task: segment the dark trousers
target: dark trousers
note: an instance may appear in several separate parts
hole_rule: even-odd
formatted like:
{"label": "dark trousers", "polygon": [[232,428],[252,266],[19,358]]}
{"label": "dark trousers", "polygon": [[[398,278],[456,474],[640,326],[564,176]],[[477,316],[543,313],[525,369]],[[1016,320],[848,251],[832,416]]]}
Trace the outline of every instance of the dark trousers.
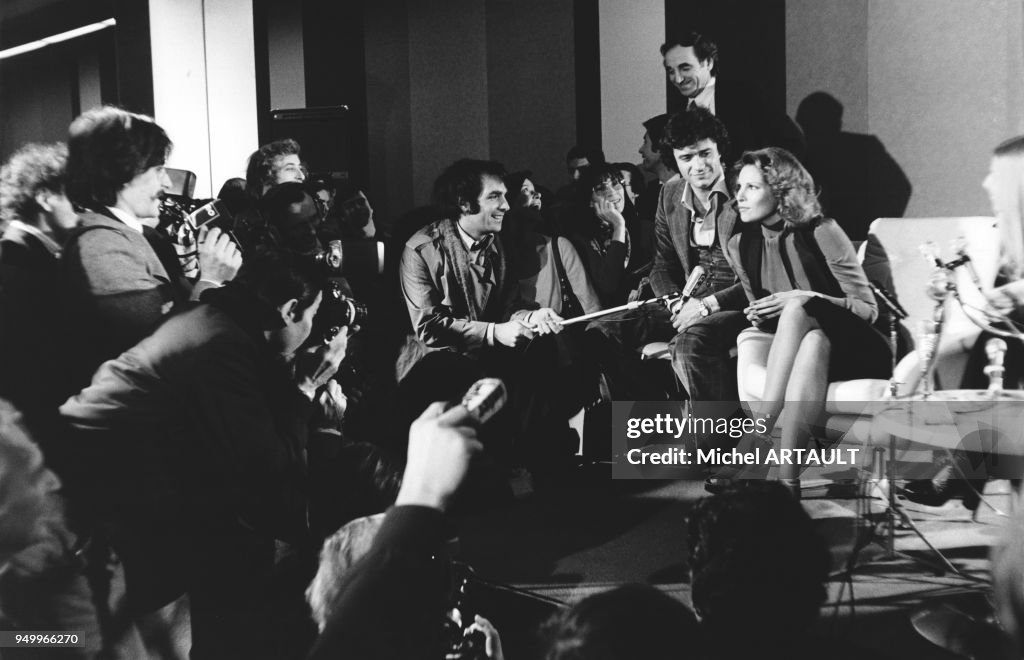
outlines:
{"label": "dark trousers", "polygon": [[671,323],[671,314],[662,306],[614,314],[592,323],[590,328],[603,334],[628,352],[638,351],[644,344],[659,341],[670,341],[672,367],[691,401],[713,401],[738,402],[736,362],[733,352],[736,346],[738,334],[750,324],[741,311],[722,311],[706,316],[677,334]]}
{"label": "dark trousers", "polygon": [[750,324],[741,311],[722,311],[703,318],[677,334],[671,342],[672,367],[689,395],[691,401],[711,401],[738,402],[738,391],[735,355],[731,355],[736,346],[738,334]]}

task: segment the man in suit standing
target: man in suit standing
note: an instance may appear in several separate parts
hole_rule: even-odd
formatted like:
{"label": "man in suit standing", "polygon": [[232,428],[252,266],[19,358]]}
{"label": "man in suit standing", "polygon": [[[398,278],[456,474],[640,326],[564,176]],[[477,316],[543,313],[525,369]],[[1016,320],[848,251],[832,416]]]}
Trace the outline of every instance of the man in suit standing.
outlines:
{"label": "man in suit standing", "polygon": [[805,151],[804,138],[799,128],[785,113],[773,110],[749,87],[728,80],[718,81],[718,48],[714,41],[699,33],[690,32],[669,38],[661,47],[664,67],[669,81],[687,101],[687,110],[696,107],[706,109],[727,127],[734,152],[721,154],[730,162],[745,151],[770,146],[785,148],[800,157]]}
{"label": "man in suit standing", "polygon": [[728,259],[727,242],[739,227],[726,181],[721,152],[728,150],[728,135],[722,123],[707,110],[697,108],[673,116],[666,127],[663,147],[666,157],[675,160],[681,176],[666,183],[661,194],[655,221],[655,257],[650,279],[656,297],[681,291],[694,267],[701,265],[709,276],[686,303],[677,302],[670,311],[672,325],[677,333],[672,342],[672,365],[693,401],[738,401],[735,367],[729,355],[739,333],[748,323],[741,310],[747,305],[746,297]]}

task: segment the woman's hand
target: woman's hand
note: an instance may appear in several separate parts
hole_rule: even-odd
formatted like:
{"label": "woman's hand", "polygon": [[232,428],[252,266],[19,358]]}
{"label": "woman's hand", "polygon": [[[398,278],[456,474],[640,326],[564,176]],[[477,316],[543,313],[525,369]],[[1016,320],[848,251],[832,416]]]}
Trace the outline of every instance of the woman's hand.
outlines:
{"label": "woman's hand", "polygon": [[626,232],[626,219],[623,214],[615,210],[615,206],[606,200],[602,199],[594,203],[594,213],[600,221],[610,226],[612,230],[616,233],[621,229]]}
{"label": "woman's hand", "polygon": [[805,303],[812,298],[821,296],[817,292],[802,290],[793,290],[772,294],[754,301],[744,310],[746,316],[754,325],[779,316],[787,303],[792,300],[796,300],[801,304]]}

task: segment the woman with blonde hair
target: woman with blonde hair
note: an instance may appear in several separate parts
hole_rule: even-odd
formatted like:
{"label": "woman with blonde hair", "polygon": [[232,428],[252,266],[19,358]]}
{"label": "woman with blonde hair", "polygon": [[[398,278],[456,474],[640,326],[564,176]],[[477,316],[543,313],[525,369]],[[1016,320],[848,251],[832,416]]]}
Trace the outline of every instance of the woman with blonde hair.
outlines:
{"label": "woman with blonde hair", "polygon": [[[782,428],[782,449],[804,449],[822,414],[829,381],[859,378],[887,378],[891,372],[891,352],[884,336],[871,326],[879,311],[851,241],[833,219],[823,218],[811,176],[791,153],[777,147],[744,153],[736,167],[736,204],[745,229],[729,240],[731,258],[751,303],[744,313],[757,328],[774,335],[768,357],[765,386],[761,401],[750,404],[756,417],[764,420],[770,433],[786,403],[788,423]],[[799,497],[799,464],[780,465],[780,480]]]}
{"label": "woman with blonde hair", "polygon": [[[1024,136],[1017,136],[1001,143],[994,150],[989,171],[982,184],[989,196],[992,212],[996,218],[1000,237],[1000,268],[995,287],[985,293],[990,305],[1010,322],[1020,325],[1024,312]],[[937,469],[932,478],[910,481],[903,491],[907,499],[917,503],[934,506],[942,505],[955,496],[961,497],[965,507],[974,512],[978,508],[987,476],[993,476],[994,465],[983,456],[972,452],[958,450],[950,454],[943,452],[937,454],[935,462]],[[990,379],[983,371],[989,360],[985,346],[995,335],[987,331],[981,333],[969,355],[960,385],[961,389],[987,389]],[[1006,343],[1004,383],[1006,389],[1020,389],[1024,380],[1024,343],[1010,338]],[[1006,477],[1017,477],[1021,475],[1009,473]],[[981,471],[974,466],[984,466]]]}

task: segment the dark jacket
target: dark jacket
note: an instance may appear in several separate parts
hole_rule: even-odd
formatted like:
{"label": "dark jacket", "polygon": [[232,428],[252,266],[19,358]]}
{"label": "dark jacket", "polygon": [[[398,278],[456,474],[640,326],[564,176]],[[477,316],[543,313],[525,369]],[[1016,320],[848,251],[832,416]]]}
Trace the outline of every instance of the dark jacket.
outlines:
{"label": "dark jacket", "polygon": [[443,516],[438,510],[418,506],[398,506],[389,511],[369,552],[342,579],[339,594],[324,630],[318,639],[309,660],[333,658],[430,659],[444,657],[441,634],[446,601],[447,575],[446,563],[439,559],[443,537]]}
{"label": "dark jacket", "polygon": [[55,384],[62,369],[59,346],[68,334],[63,327],[57,292],[60,257],[36,236],[11,224],[0,240],[0,396],[9,400],[26,416],[35,431],[39,416],[52,414],[56,407],[59,389]]}
{"label": "dark jacket", "polygon": [[[681,201],[686,182],[681,177],[670,180],[662,189],[655,225],[655,257],[650,279],[655,296],[660,296],[681,291],[695,263],[691,263],[690,230],[691,213]],[[730,201],[719,213],[716,230],[716,238],[730,266],[736,272],[736,265],[730,260],[728,241],[738,229],[738,216]],[[738,277],[734,284],[724,289],[713,292],[722,310],[741,310],[747,305],[747,299]]]}
{"label": "dark jacket", "polygon": [[151,335],[120,356],[100,366],[90,386],[60,407],[61,416],[72,427],[63,462],[70,474],[62,475],[73,497],[85,497],[115,530],[126,569],[129,591],[157,604],[185,590],[184,576],[191,570],[182,560],[197,543],[212,543],[211,532],[230,534],[233,528],[254,531],[266,538],[301,540],[307,527],[304,490],[306,425],[313,405],[294,385],[288,369],[264,338],[254,302],[230,284],[203,297],[209,302],[169,318]]}

